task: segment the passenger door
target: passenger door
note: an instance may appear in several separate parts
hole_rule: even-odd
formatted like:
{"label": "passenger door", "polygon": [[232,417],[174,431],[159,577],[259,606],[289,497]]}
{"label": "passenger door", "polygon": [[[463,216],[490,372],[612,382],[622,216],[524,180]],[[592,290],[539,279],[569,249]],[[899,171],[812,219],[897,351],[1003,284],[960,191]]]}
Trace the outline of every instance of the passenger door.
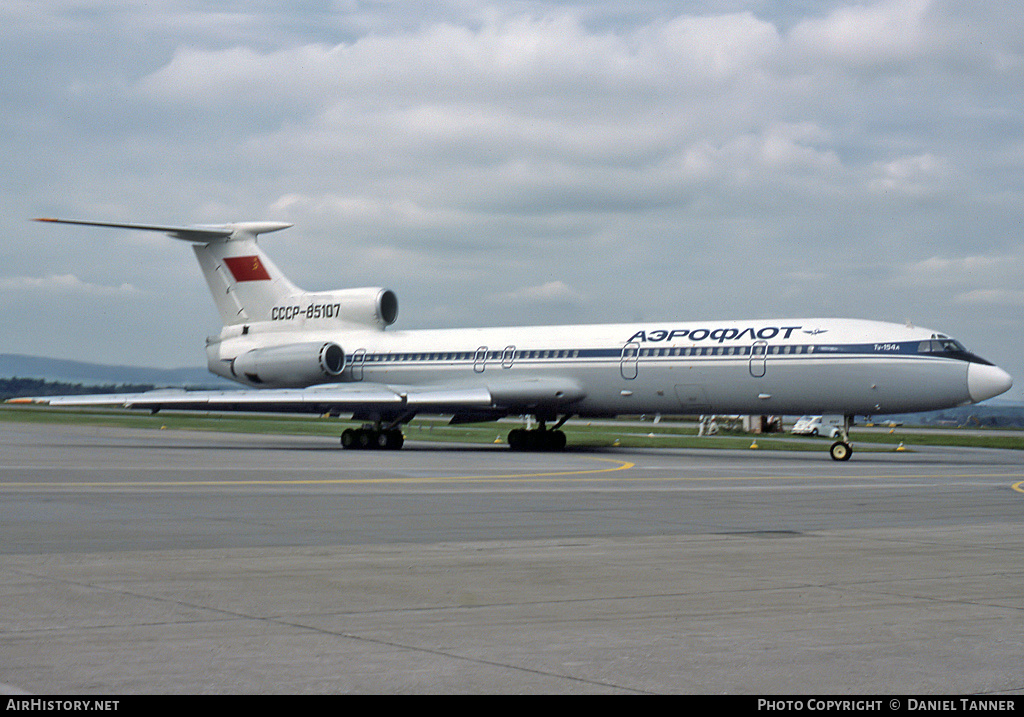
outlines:
{"label": "passenger door", "polygon": [[751,346],[751,350],[749,362],[749,371],[752,377],[763,377],[766,373],[766,369],[768,350],[768,342],[764,340],[758,340]]}

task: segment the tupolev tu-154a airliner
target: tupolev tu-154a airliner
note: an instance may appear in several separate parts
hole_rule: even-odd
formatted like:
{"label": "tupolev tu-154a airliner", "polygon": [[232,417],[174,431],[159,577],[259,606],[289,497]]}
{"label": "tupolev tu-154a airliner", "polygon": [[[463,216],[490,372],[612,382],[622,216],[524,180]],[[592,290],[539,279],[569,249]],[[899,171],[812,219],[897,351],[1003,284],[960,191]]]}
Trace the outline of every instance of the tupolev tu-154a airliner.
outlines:
{"label": "tupolev tu-154a airliner", "polygon": [[341,433],[344,448],[400,449],[404,441],[400,426],[419,414],[451,415],[453,424],[529,414],[537,419],[538,429],[511,429],[507,442],[513,450],[563,449],[566,438],[560,428],[569,418],[609,417],[625,414],[842,414],[846,424],[829,452],[834,460],[848,460],[852,453],[848,431],[855,415],[928,411],[979,402],[1006,392],[1013,384],[1010,375],[943,333],[914,326],[853,319],[815,318],[693,322],[655,321],[632,324],[404,330],[389,329],[399,315],[396,293],[379,287],[310,292],[293,285],[259,247],[256,236],[292,226],[274,222],[249,222],[219,225],[175,226],[41,219],[46,222],[162,232],[191,243],[224,325],[220,333],[205,341],[209,371],[247,386],[238,390],[177,390],[39,399],[52,405],[115,405],[157,411],[163,409],[264,411],[348,415],[364,425]]}

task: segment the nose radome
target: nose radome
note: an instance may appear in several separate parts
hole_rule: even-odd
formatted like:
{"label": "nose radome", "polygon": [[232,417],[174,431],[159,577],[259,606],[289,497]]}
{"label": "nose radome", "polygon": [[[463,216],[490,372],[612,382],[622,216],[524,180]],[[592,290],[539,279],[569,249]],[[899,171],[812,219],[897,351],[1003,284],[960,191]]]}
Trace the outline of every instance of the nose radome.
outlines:
{"label": "nose radome", "polygon": [[968,386],[968,391],[972,401],[976,403],[1001,394],[1009,390],[1013,382],[1012,377],[1006,372],[997,366],[974,363],[970,363],[967,380]]}

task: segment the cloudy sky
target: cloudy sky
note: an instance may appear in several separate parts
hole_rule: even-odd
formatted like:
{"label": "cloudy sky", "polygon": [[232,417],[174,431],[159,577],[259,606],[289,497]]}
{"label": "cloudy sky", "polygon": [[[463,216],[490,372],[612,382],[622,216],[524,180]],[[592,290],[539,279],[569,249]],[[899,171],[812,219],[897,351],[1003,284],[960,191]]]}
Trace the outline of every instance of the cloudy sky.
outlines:
{"label": "cloudy sky", "polygon": [[0,163],[0,302],[0,351],[165,367],[204,364],[203,339],[220,325],[189,247],[160,235],[32,224],[35,216],[173,224],[280,219],[297,225],[260,242],[295,283],[311,290],[382,284],[400,295],[399,328],[512,324],[840,316],[911,322],[950,333],[1017,377],[1010,398],[1024,398],[1024,221],[1024,4],[976,0],[595,2],[240,1],[6,0],[0,8]]}

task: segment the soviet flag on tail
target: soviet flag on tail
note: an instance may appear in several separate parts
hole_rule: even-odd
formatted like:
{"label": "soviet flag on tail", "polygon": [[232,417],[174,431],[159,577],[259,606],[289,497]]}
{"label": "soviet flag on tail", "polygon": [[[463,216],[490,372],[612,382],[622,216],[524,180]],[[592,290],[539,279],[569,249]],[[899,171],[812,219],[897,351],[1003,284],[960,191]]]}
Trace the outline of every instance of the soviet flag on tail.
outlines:
{"label": "soviet flag on tail", "polygon": [[237,282],[268,280],[271,278],[267,271],[261,262],[259,256],[254,255],[250,256],[225,257],[224,261]]}

